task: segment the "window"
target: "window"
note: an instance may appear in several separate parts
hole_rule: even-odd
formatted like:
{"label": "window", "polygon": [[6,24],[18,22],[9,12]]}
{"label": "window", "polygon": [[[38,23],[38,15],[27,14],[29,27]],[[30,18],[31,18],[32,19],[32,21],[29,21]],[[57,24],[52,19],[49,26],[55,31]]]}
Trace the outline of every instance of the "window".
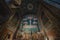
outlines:
{"label": "window", "polygon": [[37,17],[36,17],[32,15],[25,15],[27,16],[23,16],[25,17],[23,18],[21,23],[20,30],[22,30],[23,32],[32,33],[30,32],[34,33],[39,31],[40,30],[38,25],[38,21]]}

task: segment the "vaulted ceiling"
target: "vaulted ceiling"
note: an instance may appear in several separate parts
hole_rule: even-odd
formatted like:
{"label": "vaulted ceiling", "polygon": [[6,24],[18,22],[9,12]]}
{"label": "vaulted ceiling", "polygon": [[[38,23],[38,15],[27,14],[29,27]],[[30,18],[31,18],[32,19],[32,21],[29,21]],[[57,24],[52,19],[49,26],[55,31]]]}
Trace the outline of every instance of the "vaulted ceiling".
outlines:
{"label": "vaulted ceiling", "polygon": [[[58,19],[60,18],[60,10],[59,7],[57,7],[50,4],[49,4],[49,1],[47,2],[47,0],[44,1],[43,0],[28,0],[28,1],[27,0],[21,0],[21,3],[20,2],[17,3],[17,2],[13,0],[13,1],[10,2],[6,0],[6,1],[2,0],[0,1],[0,9],[2,10],[0,12],[1,13],[1,16],[0,16],[0,23],[2,23],[9,19],[10,16],[13,14],[13,15],[17,14],[17,16],[21,16],[22,17],[23,15],[26,15],[26,14],[34,14],[34,15],[38,13],[39,15],[42,13],[41,11],[45,11],[44,9],[47,9],[52,15]],[[13,5],[13,7],[11,5]],[[58,3],[60,3],[58,2]],[[11,3],[9,4],[9,3]],[[19,4],[17,5],[17,4]],[[39,11],[40,10],[40,11]],[[39,12],[39,13],[38,13]],[[4,15],[5,14],[5,15]]]}
{"label": "vaulted ceiling", "polygon": [[[55,29],[56,31],[54,31],[58,33],[60,32],[59,29],[60,29],[60,27],[59,27],[60,25],[59,24],[60,24],[60,2],[58,0],[56,1],[56,0],[53,0],[53,1],[52,0],[45,0],[43,1],[43,0],[28,0],[28,1],[27,0],[22,0],[21,5],[20,2],[19,2],[18,1],[16,2],[16,1],[13,0],[12,2],[10,2],[10,5],[9,2],[6,0],[6,2],[4,0],[0,0],[0,24],[4,23],[5,22],[13,18],[13,17],[16,17],[18,20],[20,17],[23,17],[24,15],[31,14],[35,15],[38,14],[41,15],[43,21],[44,20],[44,22],[47,22],[48,19],[45,18],[45,19],[43,17],[45,17],[48,16],[48,18],[52,20],[51,22],[55,22],[53,24],[56,25],[56,26],[53,26],[54,28],[50,27],[50,28]],[[45,12],[46,16],[44,16],[44,12]],[[55,20],[57,20],[56,22]],[[8,2],[6,3],[6,2]],[[47,13],[49,13],[47,14]],[[56,27],[56,26],[58,26]],[[18,2],[18,3],[17,2]],[[55,3],[55,4],[54,4]],[[58,25],[57,25],[58,24]],[[57,35],[57,34],[56,34]],[[59,35],[58,36],[59,36]]]}

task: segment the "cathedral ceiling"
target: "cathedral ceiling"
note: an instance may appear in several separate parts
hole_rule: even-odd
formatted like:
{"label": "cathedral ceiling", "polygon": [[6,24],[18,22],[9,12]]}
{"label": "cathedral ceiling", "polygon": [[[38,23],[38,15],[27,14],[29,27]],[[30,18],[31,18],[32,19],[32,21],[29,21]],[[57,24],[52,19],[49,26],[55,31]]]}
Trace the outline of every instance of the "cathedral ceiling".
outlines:
{"label": "cathedral ceiling", "polygon": [[[40,0],[19,0],[17,1],[17,0],[13,0],[11,1],[11,0],[5,0],[6,5],[9,6],[9,8],[14,9],[15,11],[18,15],[21,16],[21,15],[25,15],[25,14],[36,14],[38,12],[39,6],[40,5]],[[0,18],[0,19],[2,20],[1,22],[4,20],[4,17],[6,17],[7,19],[9,19],[7,18],[10,15],[8,14],[8,9],[4,8],[5,6],[3,7],[3,9],[6,9],[5,12],[8,16],[7,17],[5,16]],[[50,8],[50,10],[54,12],[54,14],[56,13],[57,14],[57,17],[59,14],[56,13],[56,12],[58,12],[58,11],[55,11],[55,12],[52,10],[51,9],[54,9],[55,7],[53,8],[49,6],[49,8],[48,9]],[[47,2],[47,0],[44,1]],[[46,4],[44,4],[46,6]],[[59,2],[58,2],[59,3]],[[41,5],[42,6],[42,5]],[[47,6],[48,7],[48,6]],[[59,7],[58,7],[59,8]],[[58,9],[57,9],[58,10]],[[6,10],[7,10],[7,11]],[[49,11],[49,10],[48,10]],[[2,11],[1,11],[2,12]],[[4,13],[3,13],[4,14]],[[2,14],[1,14],[2,15]],[[1,19],[2,18],[2,19]]]}

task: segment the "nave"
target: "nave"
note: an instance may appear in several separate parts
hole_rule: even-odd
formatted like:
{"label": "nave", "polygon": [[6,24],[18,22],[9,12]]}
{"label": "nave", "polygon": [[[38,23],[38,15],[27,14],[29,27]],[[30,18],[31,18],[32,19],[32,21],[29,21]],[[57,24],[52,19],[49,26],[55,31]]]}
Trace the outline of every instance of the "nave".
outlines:
{"label": "nave", "polygon": [[0,40],[60,40],[60,1],[58,0],[0,0]]}

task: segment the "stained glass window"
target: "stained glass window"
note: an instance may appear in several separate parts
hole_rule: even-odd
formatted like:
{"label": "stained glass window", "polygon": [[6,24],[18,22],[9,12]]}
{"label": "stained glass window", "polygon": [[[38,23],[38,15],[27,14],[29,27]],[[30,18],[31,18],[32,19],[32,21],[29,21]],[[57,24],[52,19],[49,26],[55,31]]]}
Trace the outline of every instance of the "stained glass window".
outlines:
{"label": "stained glass window", "polygon": [[29,33],[33,32],[32,33],[40,31],[39,30],[38,27],[39,29],[38,25],[38,21],[37,17],[29,15],[28,16],[24,16],[24,17],[21,24],[22,24],[20,28],[21,30],[25,32]]}

